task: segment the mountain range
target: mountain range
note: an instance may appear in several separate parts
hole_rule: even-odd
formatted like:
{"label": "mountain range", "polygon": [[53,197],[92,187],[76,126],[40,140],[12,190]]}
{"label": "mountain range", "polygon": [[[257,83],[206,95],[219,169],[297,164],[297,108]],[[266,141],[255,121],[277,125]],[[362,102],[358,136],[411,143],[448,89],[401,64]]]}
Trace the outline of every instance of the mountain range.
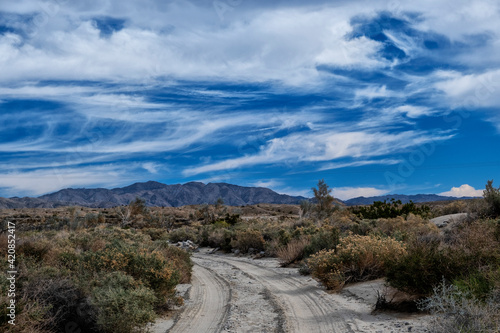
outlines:
{"label": "mountain range", "polygon": [[[226,205],[236,206],[262,203],[279,204],[298,204],[304,200],[311,200],[305,197],[280,194],[267,188],[259,187],[246,187],[224,183],[211,183],[191,182],[183,184],[168,185],[152,181],[142,183],[137,183],[121,188],[107,189],[103,188],[89,189],[81,188],[75,189],[69,188],[35,198],[27,197],[0,198],[0,209],[19,208],[52,208],[64,206],[80,206],[100,208],[108,208],[127,204],[138,197],[144,199],[148,206],[177,207],[186,205],[209,204],[215,203],[221,197]],[[441,196],[433,194],[401,195],[396,194],[382,196],[353,198],[343,202],[346,206],[359,205],[368,205],[376,201],[388,201],[393,198],[404,203],[411,201],[416,203],[436,201],[455,200],[459,198]],[[465,197],[459,199],[471,199],[471,197]]]}
{"label": "mountain range", "polygon": [[221,197],[226,205],[236,206],[262,203],[281,204],[297,204],[308,198],[297,196],[291,196],[277,193],[267,188],[259,187],[246,187],[223,183],[211,183],[191,182],[183,184],[168,185],[152,181],[141,183],[136,183],[126,187],[110,189],[101,188],[91,189],[78,188],[78,189],[69,188],[35,198],[26,197],[22,198],[0,198],[0,208],[51,208],[63,206],[78,206],[106,208],[129,204],[133,200],[138,197],[144,199],[147,206],[177,207],[186,205],[213,204]]}
{"label": "mountain range", "polygon": [[376,201],[385,201],[389,202],[391,199],[400,200],[403,204],[408,203],[411,201],[415,203],[420,203],[438,201],[442,201],[463,200],[472,199],[475,197],[464,197],[458,198],[456,197],[442,196],[434,194],[421,194],[411,195],[391,194],[393,195],[388,195],[368,197],[358,197],[346,200],[344,204],[348,206],[361,205],[369,205]]}

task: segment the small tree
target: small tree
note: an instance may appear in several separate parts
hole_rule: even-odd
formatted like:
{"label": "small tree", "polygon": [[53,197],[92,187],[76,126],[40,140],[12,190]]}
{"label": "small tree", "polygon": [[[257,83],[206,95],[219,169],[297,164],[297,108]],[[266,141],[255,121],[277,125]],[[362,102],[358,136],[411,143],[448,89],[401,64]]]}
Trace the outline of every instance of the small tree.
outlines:
{"label": "small tree", "polygon": [[146,205],[146,201],[142,198],[136,197],[136,199],[131,202],[126,206],[121,206],[115,209],[116,213],[117,213],[121,220],[121,226],[124,227],[129,224],[136,221],[139,216],[145,216],[149,213]]}
{"label": "small tree", "polygon": [[488,214],[494,217],[496,217],[500,216],[500,187],[498,188],[493,187],[493,180],[488,180],[485,190],[483,192],[483,196],[485,200],[488,205]]}
{"label": "small tree", "polygon": [[132,216],[141,215],[145,215],[148,213],[148,209],[146,205],[146,200],[138,197],[136,197],[136,199],[129,204]]}
{"label": "small tree", "polygon": [[224,204],[224,200],[220,197],[219,197],[216,202],[215,205],[216,209],[220,209],[222,208]]}
{"label": "small tree", "polygon": [[332,205],[334,198],[330,195],[331,191],[330,187],[325,183],[324,179],[318,180],[317,188],[312,188],[314,195],[316,203],[316,209],[319,218],[324,217],[332,211]]}

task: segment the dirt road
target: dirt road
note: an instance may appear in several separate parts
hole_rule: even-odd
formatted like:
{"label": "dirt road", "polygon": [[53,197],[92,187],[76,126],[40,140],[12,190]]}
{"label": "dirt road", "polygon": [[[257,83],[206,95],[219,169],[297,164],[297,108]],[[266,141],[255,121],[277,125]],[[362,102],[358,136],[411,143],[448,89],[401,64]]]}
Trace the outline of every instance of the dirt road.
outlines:
{"label": "dirt road", "polygon": [[189,299],[192,300],[185,309],[180,318],[170,332],[174,333],[193,332],[220,332],[229,312],[229,305],[231,301],[231,289],[228,283],[217,274],[209,269],[196,264],[193,269],[193,279]]}
{"label": "dirt road", "polygon": [[382,333],[387,332],[425,332],[425,318],[417,317],[396,318],[385,314],[371,315],[376,288],[383,287],[380,281],[347,288],[340,294],[328,294],[313,278],[299,275],[297,269],[280,268],[276,259],[267,259],[253,260],[247,257],[238,257],[220,254],[208,254],[202,251],[193,255],[195,264],[192,285],[184,311],[179,315],[175,324],[168,332],[204,333],[215,332],[298,332],[302,333],[325,332],[331,333],[364,332]]}

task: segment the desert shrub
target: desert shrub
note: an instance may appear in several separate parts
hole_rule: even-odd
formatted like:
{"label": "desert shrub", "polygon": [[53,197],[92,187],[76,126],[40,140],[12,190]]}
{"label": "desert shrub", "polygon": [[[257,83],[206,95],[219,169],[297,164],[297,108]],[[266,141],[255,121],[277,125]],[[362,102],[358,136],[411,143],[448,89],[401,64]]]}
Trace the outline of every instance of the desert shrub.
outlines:
{"label": "desert shrub", "polygon": [[89,227],[93,227],[99,224],[104,223],[105,223],[105,216],[101,213],[97,214],[93,213],[87,213],[84,218],[84,220],[85,226]]}
{"label": "desert shrub", "polygon": [[281,266],[287,266],[302,259],[304,256],[304,251],[309,243],[309,238],[304,236],[303,237],[296,239],[291,240],[288,244],[277,248],[276,254],[279,259]]}
{"label": "desert shrub", "polygon": [[49,309],[47,307],[35,302],[29,300],[23,297],[17,299],[16,309],[15,326],[7,323],[7,321],[11,318],[7,317],[9,300],[6,293],[0,296],[0,330],[5,332],[20,333],[51,333],[55,331],[51,329],[51,318],[49,318],[47,314]]}
{"label": "desert shrub", "polygon": [[[154,315],[154,311],[162,311],[180,300],[175,295],[175,285],[181,281],[186,283],[190,280],[192,263],[188,254],[183,250],[170,246],[165,239],[150,240],[154,230],[150,230],[146,233],[114,227],[99,226],[89,229],[81,229],[74,232],[62,231],[44,232],[32,231],[18,236],[21,240],[17,258],[19,275],[17,280],[16,293],[21,296],[18,300],[16,311],[16,326],[13,332],[54,332],[71,330],[85,332],[133,332],[145,330],[145,325]],[[6,286],[3,278],[0,282],[1,295],[6,295]],[[0,320],[0,332],[9,325]],[[8,300],[4,296],[0,296],[0,307]],[[7,270],[4,262],[0,263],[0,269]]]}
{"label": "desert shrub", "polygon": [[339,243],[336,250],[323,250],[314,255],[308,260],[308,264],[314,277],[318,278],[328,289],[340,290],[345,283],[365,280],[382,277],[385,271],[385,265],[389,258],[398,258],[405,254],[405,248],[402,243],[391,238],[386,238],[371,236],[351,235],[340,239]]}
{"label": "desert shrub", "polygon": [[47,329],[61,332],[65,331],[66,325],[71,322],[78,326],[79,329],[85,332],[97,332],[96,320],[97,314],[95,308],[89,304],[83,292],[68,279],[50,279],[46,280],[34,279],[23,286],[24,299],[39,305],[39,309],[46,309],[43,314],[44,322],[43,326]]}
{"label": "desert shrub", "polygon": [[419,303],[419,307],[423,310],[429,311],[435,315],[435,319],[431,321],[430,325],[432,332],[439,333],[459,332],[484,333],[495,333],[500,331],[500,308],[497,300],[491,299],[481,302],[472,295],[466,292],[462,291],[454,285],[448,285],[443,281],[433,289],[432,295]]}
{"label": "desert shrub", "polygon": [[117,271],[123,271],[142,283],[147,287],[154,291],[159,300],[163,302],[174,295],[174,289],[180,279],[179,274],[165,253],[159,249],[150,249],[143,247],[127,245],[119,242],[114,241],[104,249],[99,251],[88,251],[83,253],[79,259],[81,263],[80,267],[86,272],[90,272],[103,273]]}
{"label": "desert shrub", "polygon": [[196,229],[191,227],[190,227],[185,226],[180,228],[172,230],[169,234],[169,238],[171,242],[175,243],[177,242],[190,240],[196,243],[198,243],[198,233]]}
{"label": "desert shrub", "polygon": [[395,218],[381,218],[373,221],[373,227],[370,233],[389,236],[402,241],[407,241],[411,238],[431,234],[438,234],[439,230],[436,225],[421,217],[421,216],[410,213],[405,217],[399,216]]}
{"label": "desert shrub", "polygon": [[411,213],[415,215],[419,215],[423,217],[429,217],[431,212],[430,207],[426,206],[427,205],[418,206],[411,202],[403,204],[400,200],[391,199],[391,202],[381,201],[375,201],[372,205],[355,207],[351,208],[352,212],[362,218],[370,219],[387,218],[394,218],[400,216],[406,217]]}
{"label": "desert shrub", "polygon": [[449,203],[440,209],[439,214],[440,215],[446,215],[450,214],[463,213],[467,212],[467,203],[463,201],[454,201],[450,203]]}
{"label": "desert shrub", "polygon": [[155,319],[154,304],[158,303],[153,292],[149,289],[142,285],[132,277],[121,272],[111,272],[104,277],[101,285],[93,290],[92,297],[92,303],[98,310],[97,323],[101,332],[122,332],[126,333],[131,332],[145,332],[147,324]]}
{"label": "desert shrub", "polygon": [[339,242],[340,232],[337,228],[333,227],[326,227],[324,228],[320,228],[318,232],[312,235],[309,242],[305,247],[303,251],[303,256],[308,257],[322,250],[335,250]]}
{"label": "desert shrub", "polygon": [[486,271],[488,272],[475,272],[467,276],[459,278],[454,280],[453,283],[457,290],[469,294],[479,300],[485,300],[490,294],[493,290],[495,286],[495,282],[490,278],[496,275],[492,272]]}
{"label": "desert shrub", "polygon": [[17,251],[16,251],[18,255],[23,255],[27,257],[30,257],[38,261],[41,261],[45,255],[49,252],[50,248],[51,248],[50,243],[45,240],[38,238],[32,238],[21,241],[19,245]]}
{"label": "desert shrub", "polygon": [[202,244],[203,245],[221,249],[226,252],[230,252],[232,247],[231,245],[231,241],[235,233],[225,228],[215,225],[213,226],[204,226],[207,234],[203,237],[206,239]]}
{"label": "desert shrub", "polygon": [[238,214],[232,214],[226,213],[226,214],[223,220],[225,222],[229,225],[233,226],[240,222],[240,215]]}
{"label": "desert shrub", "polygon": [[189,253],[179,248],[173,246],[169,246],[165,241],[159,241],[154,243],[156,245],[163,255],[178,273],[179,277],[179,283],[189,283],[191,280],[193,263]]}
{"label": "desert shrub", "polygon": [[500,216],[500,187],[498,188],[493,187],[493,180],[489,180],[486,185],[486,187],[483,194],[484,199],[488,205],[488,209],[487,213],[492,217],[496,217]]}
{"label": "desert shrub", "polygon": [[241,252],[246,253],[252,248],[255,250],[260,251],[264,250],[265,242],[263,237],[260,231],[256,230],[243,230],[241,231],[237,231],[232,241],[231,242],[231,246],[236,249],[240,250]]}
{"label": "desert shrub", "polygon": [[483,199],[485,198],[475,198],[477,199],[472,199],[467,201],[467,210],[466,212],[475,216],[484,217],[488,216],[488,210],[489,212],[488,203]]}
{"label": "desert shrub", "polygon": [[169,239],[169,236],[166,230],[161,228],[144,228],[146,229],[142,229],[142,232],[150,236],[152,241],[161,240],[165,240]]}
{"label": "desert shrub", "polygon": [[426,296],[433,292],[433,287],[440,283],[443,278],[449,281],[457,277],[468,270],[467,264],[462,253],[456,253],[448,247],[442,247],[439,237],[430,236],[428,237],[420,237],[409,242],[407,246],[406,251],[402,256],[392,258],[386,262],[386,279],[390,285],[402,291],[412,294]]}

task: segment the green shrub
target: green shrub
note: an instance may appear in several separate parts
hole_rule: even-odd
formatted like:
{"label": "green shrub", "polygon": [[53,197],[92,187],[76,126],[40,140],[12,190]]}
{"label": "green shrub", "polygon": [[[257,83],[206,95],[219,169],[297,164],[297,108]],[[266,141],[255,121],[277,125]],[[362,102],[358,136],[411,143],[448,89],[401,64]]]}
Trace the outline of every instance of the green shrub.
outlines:
{"label": "green shrub", "polygon": [[483,196],[488,206],[488,214],[493,217],[497,217],[500,216],[500,187],[498,188],[494,188],[493,185],[493,180],[489,180],[486,185],[486,189],[484,191]]}
{"label": "green shrub", "polygon": [[399,257],[391,258],[386,264],[386,279],[390,285],[402,291],[412,294],[425,296],[431,294],[433,289],[443,278],[449,281],[457,276],[461,271],[462,264],[450,258],[450,252],[448,248],[441,248],[439,238],[435,237],[419,238],[410,242],[406,249],[406,253]]}
{"label": "green shrub", "polygon": [[125,333],[132,332],[145,332],[147,324],[155,319],[154,304],[158,303],[153,292],[131,277],[122,272],[113,272],[105,275],[101,285],[93,290],[92,297],[92,303],[98,310],[97,323],[101,332],[121,332]]}
{"label": "green shrub", "polygon": [[339,242],[340,233],[338,229],[333,227],[325,227],[327,228],[322,228],[316,233],[312,235],[308,245],[306,245],[303,252],[304,257],[308,257],[322,250],[335,250]]}
{"label": "green shrub", "polygon": [[148,287],[152,289],[158,297],[160,302],[163,303],[169,298],[173,297],[175,291],[175,287],[178,283],[180,279],[179,273],[175,270],[173,266],[163,254],[159,251],[151,251],[143,248],[132,255],[129,254],[129,260],[127,266],[125,267],[125,271],[136,279],[141,281]]}
{"label": "green shrub", "polygon": [[[226,252],[230,252],[232,248],[231,243],[232,239],[235,235],[233,231],[228,229],[224,225],[216,223],[213,225],[209,225],[203,226],[202,232],[202,236],[203,240],[201,244],[203,246],[207,246],[215,248],[219,248]],[[226,224],[225,222],[222,223]]]}
{"label": "green shrub", "polygon": [[400,216],[406,217],[411,213],[415,215],[419,215],[425,218],[430,216],[431,212],[430,207],[423,205],[419,207],[411,201],[408,203],[404,204],[399,200],[390,199],[392,200],[390,202],[382,201],[377,201],[372,204],[373,205],[356,207],[351,208],[352,212],[362,218],[370,219],[387,218],[394,218]]}
{"label": "green shrub", "polygon": [[190,227],[185,226],[180,228],[172,230],[169,234],[169,240],[173,243],[177,243],[177,242],[190,240],[196,243],[200,242],[199,241],[198,238],[198,234],[197,230],[191,227]]}

